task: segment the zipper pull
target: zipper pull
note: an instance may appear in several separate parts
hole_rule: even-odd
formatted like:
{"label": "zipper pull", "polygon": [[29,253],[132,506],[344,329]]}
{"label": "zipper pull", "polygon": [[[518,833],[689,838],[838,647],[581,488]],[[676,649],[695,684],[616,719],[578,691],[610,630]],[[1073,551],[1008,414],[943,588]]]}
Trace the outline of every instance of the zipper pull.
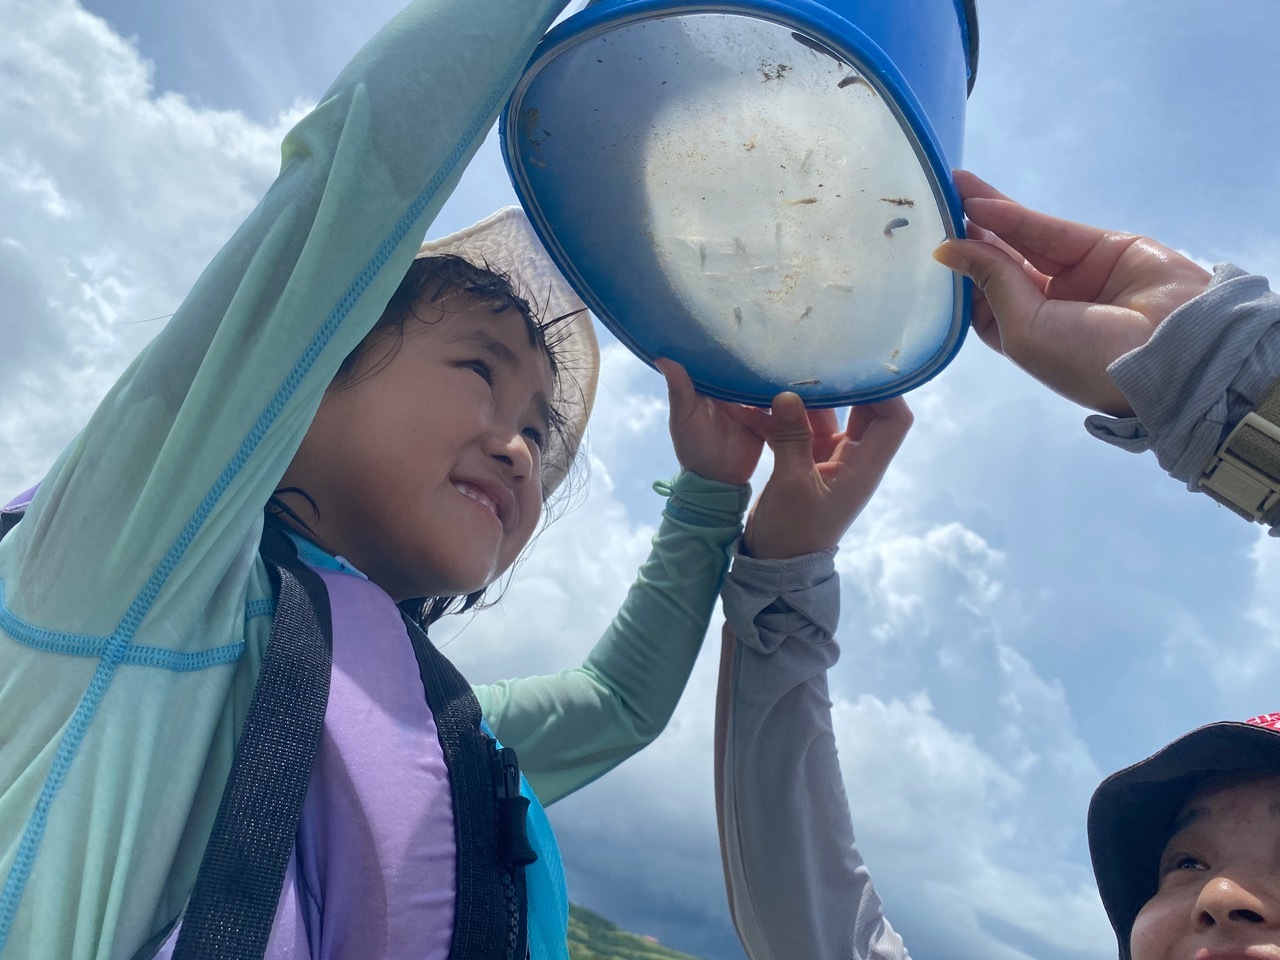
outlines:
{"label": "zipper pull", "polygon": [[495,792],[498,799],[506,799],[520,795],[521,778],[519,764],[515,749],[508,747],[503,747],[496,750],[492,759],[492,767]]}

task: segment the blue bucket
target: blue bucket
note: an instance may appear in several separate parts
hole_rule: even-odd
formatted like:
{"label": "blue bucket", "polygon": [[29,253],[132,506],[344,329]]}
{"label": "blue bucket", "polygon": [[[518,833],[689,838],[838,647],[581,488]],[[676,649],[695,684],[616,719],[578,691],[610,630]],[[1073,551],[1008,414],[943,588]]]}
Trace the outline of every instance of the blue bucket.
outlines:
{"label": "blue bucket", "polygon": [[682,362],[701,391],[724,399],[765,406],[782,388],[796,391],[813,407],[881,400],[916,387],[938,373],[958,351],[968,326],[969,284],[931,260],[936,243],[963,234],[963,213],[950,171],[960,165],[966,100],[977,68],[977,26],[972,0],[739,0],[717,3],[681,3],[668,0],[602,0],[552,29],[536,49],[499,122],[503,154],[517,194],[550,255],[599,319],[646,363],[663,356]]}

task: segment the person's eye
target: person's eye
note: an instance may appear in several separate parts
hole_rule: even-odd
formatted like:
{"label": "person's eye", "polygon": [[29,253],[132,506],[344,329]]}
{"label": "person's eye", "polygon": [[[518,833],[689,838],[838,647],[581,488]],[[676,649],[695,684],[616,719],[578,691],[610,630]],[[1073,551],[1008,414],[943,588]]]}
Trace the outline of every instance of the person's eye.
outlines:
{"label": "person's eye", "polygon": [[1191,854],[1182,852],[1173,854],[1166,858],[1162,866],[1161,874],[1166,875],[1180,871],[1205,869],[1206,864],[1201,859]]}
{"label": "person's eye", "polygon": [[471,370],[479,375],[487,384],[492,385],[494,381],[494,373],[492,365],[484,359],[477,358],[463,361],[460,366],[465,369]]}
{"label": "person's eye", "polygon": [[523,435],[541,452],[545,452],[546,446],[546,434],[541,430],[534,427],[530,427],[523,430]]}

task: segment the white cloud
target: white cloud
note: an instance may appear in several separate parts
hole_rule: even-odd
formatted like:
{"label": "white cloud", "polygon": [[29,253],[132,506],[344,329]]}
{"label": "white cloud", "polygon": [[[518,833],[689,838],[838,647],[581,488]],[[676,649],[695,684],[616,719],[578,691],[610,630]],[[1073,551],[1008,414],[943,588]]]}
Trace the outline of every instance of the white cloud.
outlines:
{"label": "white cloud", "polygon": [[919,693],[905,700],[884,700],[869,694],[835,703],[833,715],[855,825],[867,851],[868,865],[881,888],[890,920],[903,932],[910,950],[912,931],[937,927],[935,917],[946,915],[953,957],[1029,957],[985,929],[983,919],[989,916],[1026,933],[1032,941],[1058,948],[1105,953],[1111,936],[1086,870],[1061,856],[1051,859],[1009,856],[1021,846],[1040,846],[1026,834],[1040,827],[1033,789],[970,737],[946,726],[933,713],[927,694]]}
{"label": "white cloud", "polygon": [[67,0],[34,3],[16,0],[6,5],[0,60],[0,124],[7,142],[0,158],[0,276],[6,296],[5,345],[0,371],[23,373],[0,377],[0,432],[8,455],[0,460],[1,489],[21,489],[38,477],[87,416],[124,365],[172,312],[204,265],[249,210],[275,174],[280,138],[300,110],[294,109],[268,127],[250,122],[238,113],[201,111],[173,93],[157,96],[151,87],[151,66],[103,22]]}

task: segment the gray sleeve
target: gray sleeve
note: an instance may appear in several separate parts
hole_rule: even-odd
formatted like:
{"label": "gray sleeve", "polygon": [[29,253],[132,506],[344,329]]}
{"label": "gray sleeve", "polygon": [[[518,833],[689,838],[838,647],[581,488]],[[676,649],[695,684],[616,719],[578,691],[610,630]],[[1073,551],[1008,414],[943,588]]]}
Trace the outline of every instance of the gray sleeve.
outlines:
{"label": "gray sleeve", "polygon": [[910,960],[899,936],[889,924],[856,845],[836,751],[826,673],[840,655],[833,633],[839,616],[839,592],[832,551],[783,561],[759,561],[738,554],[722,591],[726,618],[717,711],[716,750],[717,810],[731,912],[749,958],[757,960]]}
{"label": "gray sleeve", "polygon": [[1154,451],[1161,467],[1196,491],[1197,481],[1227,434],[1260,400],[1280,372],[1280,295],[1273,293],[1264,277],[1251,275],[1229,264],[1218,265],[1207,291],[1170,314],[1145,345],[1115,360],[1107,370],[1132,405],[1136,415],[1125,419],[1093,414],[1084,422],[1091,435],[1132,452]]}

